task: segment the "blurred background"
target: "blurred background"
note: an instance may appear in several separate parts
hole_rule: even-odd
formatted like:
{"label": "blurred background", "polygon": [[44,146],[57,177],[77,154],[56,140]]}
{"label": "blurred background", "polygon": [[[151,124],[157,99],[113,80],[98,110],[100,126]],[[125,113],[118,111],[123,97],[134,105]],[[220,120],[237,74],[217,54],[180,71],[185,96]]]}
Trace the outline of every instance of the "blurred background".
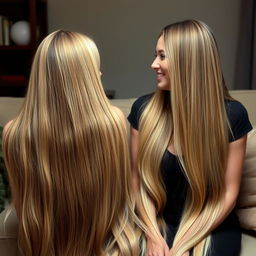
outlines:
{"label": "blurred background", "polygon": [[[154,58],[155,45],[159,33],[164,26],[171,23],[187,19],[198,19],[204,21],[212,28],[219,46],[224,74],[228,88],[233,89],[251,89],[255,87],[255,46],[256,42],[255,31],[255,0],[160,0],[156,1],[150,0],[110,0],[106,1],[98,0],[20,0],[0,0],[0,15],[8,16],[8,13],[3,13],[2,3],[7,1],[16,2],[35,2],[35,10],[34,24],[33,45],[31,49],[31,56],[39,42],[45,35],[58,29],[66,29],[84,33],[92,37],[100,50],[102,76],[104,87],[114,98],[125,98],[136,97],[153,91],[156,85],[155,72],[149,68]],[[24,17],[12,16],[13,23],[20,19],[25,19],[31,23],[31,14],[24,12]],[[18,61],[17,53],[8,53],[12,63]],[[0,59],[6,52],[6,48],[0,47]],[[25,72],[29,73],[29,63]],[[14,44],[11,37],[10,45]],[[31,3],[26,5],[31,9]],[[2,71],[2,76],[6,79],[5,75]],[[23,83],[27,82],[27,77]]]}

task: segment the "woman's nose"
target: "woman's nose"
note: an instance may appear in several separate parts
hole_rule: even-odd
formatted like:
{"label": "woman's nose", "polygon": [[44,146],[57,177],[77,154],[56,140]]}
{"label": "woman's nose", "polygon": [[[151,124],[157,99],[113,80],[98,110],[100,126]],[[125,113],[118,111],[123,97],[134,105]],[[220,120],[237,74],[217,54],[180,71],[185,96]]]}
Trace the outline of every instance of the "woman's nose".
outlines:
{"label": "woman's nose", "polygon": [[157,69],[161,67],[160,66],[158,62],[158,58],[156,57],[151,65],[152,70],[153,69]]}

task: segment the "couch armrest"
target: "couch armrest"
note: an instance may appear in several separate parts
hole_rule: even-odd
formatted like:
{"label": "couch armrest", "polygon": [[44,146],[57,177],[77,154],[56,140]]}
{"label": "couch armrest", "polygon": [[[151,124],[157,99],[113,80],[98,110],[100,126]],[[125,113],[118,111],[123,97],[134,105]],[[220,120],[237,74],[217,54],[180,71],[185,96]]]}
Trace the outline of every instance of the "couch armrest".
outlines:
{"label": "couch armrest", "polygon": [[255,256],[256,248],[256,232],[245,231],[242,235],[242,243],[241,252],[240,256]]}

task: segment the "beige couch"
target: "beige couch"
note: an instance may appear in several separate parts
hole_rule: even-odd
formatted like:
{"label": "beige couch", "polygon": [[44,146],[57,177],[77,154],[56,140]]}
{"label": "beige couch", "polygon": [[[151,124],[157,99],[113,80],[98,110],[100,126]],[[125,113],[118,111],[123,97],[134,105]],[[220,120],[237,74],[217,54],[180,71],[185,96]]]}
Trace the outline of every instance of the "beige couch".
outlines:
{"label": "beige couch", "polygon": [[[18,223],[15,212],[9,205],[6,210],[0,214],[0,256],[9,256],[18,255],[17,250],[17,243],[16,238]],[[14,98],[0,97],[0,125],[3,126],[6,122],[15,117],[15,116],[23,101],[23,98]],[[256,90],[254,91],[231,91],[232,96],[237,99],[244,104],[248,111],[250,120],[253,125],[256,126]],[[250,233],[244,232],[242,239],[242,249],[241,256],[256,256],[256,233]],[[130,108],[135,99],[116,99],[111,102],[118,107],[123,111],[126,116],[129,114]],[[229,256],[227,255],[219,255],[222,256]]]}

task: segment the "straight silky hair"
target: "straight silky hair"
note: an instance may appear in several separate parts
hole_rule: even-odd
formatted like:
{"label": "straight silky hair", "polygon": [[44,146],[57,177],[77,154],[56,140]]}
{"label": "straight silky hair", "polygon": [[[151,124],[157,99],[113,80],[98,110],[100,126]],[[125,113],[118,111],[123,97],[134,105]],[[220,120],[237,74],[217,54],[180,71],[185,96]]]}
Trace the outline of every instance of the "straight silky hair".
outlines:
{"label": "straight silky hair", "polygon": [[133,210],[134,204],[130,195],[130,164],[126,131],[121,119],[111,106],[105,95],[100,78],[100,61],[98,51],[93,41],[86,36],[78,33],[65,31],[57,31],[46,37],[40,45],[34,58],[27,95],[20,112],[8,128],[4,141],[4,153],[10,181],[13,202],[20,220],[19,231],[19,244],[22,255],[31,256],[100,255],[120,255],[130,256],[139,254],[138,238],[135,227]]}
{"label": "straight silky hair", "polygon": [[[222,197],[225,188],[224,177],[228,151],[229,133],[230,128],[225,108],[225,99],[231,99],[224,82],[217,46],[213,35],[209,28],[202,22],[194,20],[171,24],[164,28],[160,36],[164,37],[165,52],[168,63],[168,73],[170,80],[170,93],[162,90],[157,90],[143,111],[140,122],[139,149],[139,171],[141,179],[140,197],[143,206],[140,213],[149,230],[155,230],[159,228],[164,232],[165,226],[162,220],[162,214],[166,201],[166,196],[160,171],[160,167],[163,156],[169,145],[173,144],[182,169],[188,182],[188,188],[185,206],[179,227],[173,243],[172,252],[174,256],[180,256],[186,251],[193,247],[193,256],[205,256],[210,248],[210,229],[222,211]],[[150,201],[155,205],[159,227],[154,226],[153,214],[150,205]],[[187,234],[186,233],[197,219],[197,226]]]}

